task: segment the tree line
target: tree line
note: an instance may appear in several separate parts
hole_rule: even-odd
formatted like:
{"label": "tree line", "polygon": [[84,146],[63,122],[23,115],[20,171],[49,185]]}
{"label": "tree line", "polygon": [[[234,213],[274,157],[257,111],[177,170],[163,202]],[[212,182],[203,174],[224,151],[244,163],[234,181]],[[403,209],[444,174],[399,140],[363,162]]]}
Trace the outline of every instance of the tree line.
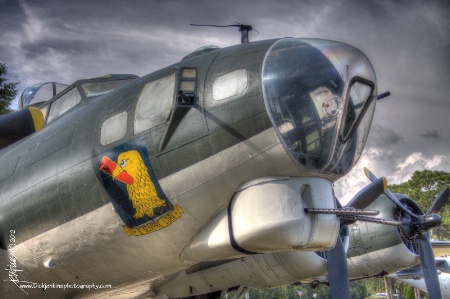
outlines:
{"label": "tree line", "polygon": [[7,72],[8,68],[7,69],[6,63],[0,63],[0,115],[11,113],[13,111],[10,107],[11,103],[14,99],[18,91],[17,87],[20,82],[8,82],[7,76]]}

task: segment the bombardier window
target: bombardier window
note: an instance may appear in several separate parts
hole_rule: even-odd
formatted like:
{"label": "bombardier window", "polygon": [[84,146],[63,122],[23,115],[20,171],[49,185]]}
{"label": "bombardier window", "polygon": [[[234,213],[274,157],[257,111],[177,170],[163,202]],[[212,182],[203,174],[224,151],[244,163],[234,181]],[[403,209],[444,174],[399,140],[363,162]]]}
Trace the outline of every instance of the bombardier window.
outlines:
{"label": "bombardier window", "polygon": [[293,160],[306,171],[335,175],[348,172],[361,155],[363,145],[366,139],[375,104],[371,97],[375,93],[374,74],[373,68],[367,58],[359,51],[348,45],[330,41],[316,40],[282,39],[274,43],[266,55],[262,71],[264,99],[269,116],[283,145]]}

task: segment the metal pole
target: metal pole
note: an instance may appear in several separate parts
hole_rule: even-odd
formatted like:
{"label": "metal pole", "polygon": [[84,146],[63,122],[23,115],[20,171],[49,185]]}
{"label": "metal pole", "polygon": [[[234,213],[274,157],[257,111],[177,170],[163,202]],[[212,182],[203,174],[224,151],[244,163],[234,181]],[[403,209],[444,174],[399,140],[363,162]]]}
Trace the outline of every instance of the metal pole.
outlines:
{"label": "metal pole", "polygon": [[237,299],[238,297],[241,293],[244,288],[244,285],[243,285],[239,286],[239,287],[233,296],[232,299]]}
{"label": "metal pole", "polygon": [[225,299],[227,294],[227,289],[223,289],[225,290],[222,290],[220,295],[220,299]]}
{"label": "metal pole", "polygon": [[241,34],[241,44],[246,43],[250,42],[249,41],[248,34],[248,29],[246,28],[242,28],[241,30],[240,28]]}
{"label": "metal pole", "polygon": [[382,277],[384,278],[385,288],[386,289],[387,299],[393,299],[392,296],[392,294],[391,289],[386,276]]}

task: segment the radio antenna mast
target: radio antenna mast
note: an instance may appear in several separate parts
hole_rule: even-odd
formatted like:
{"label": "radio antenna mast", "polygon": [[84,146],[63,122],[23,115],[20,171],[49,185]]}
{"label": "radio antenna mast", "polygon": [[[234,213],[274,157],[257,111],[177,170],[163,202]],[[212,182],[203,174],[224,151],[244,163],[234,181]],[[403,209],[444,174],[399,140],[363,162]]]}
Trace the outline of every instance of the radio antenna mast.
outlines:
{"label": "radio antenna mast", "polygon": [[249,41],[248,33],[253,30],[259,33],[258,31],[254,29],[251,25],[246,25],[238,23],[235,22],[235,24],[227,25],[215,25],[195,24],[189,24],[192,26],[198,26],[217,27],[237,27],[241,33],[241,44],[246,43],[250,42]]}

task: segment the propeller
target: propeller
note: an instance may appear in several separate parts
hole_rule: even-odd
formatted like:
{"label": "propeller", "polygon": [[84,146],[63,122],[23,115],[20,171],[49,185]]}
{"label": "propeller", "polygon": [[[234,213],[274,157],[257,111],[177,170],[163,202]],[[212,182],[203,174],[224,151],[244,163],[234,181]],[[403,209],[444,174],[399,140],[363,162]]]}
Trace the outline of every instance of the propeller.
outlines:
{"label": "propeller", "polygon": [[350,285],[348,277],[348,269],[345,249],[342,240],[338,236],[335,247],[327,252],[327,258],[328,280],[330,284],[330,288],[332,296],[332,298],[340,299],[347,298],[351,298],[350,293]]}
{"label": "propeller", "polygon": [[[434,254],[428,236],[428,231],[442,223],[442,219],[440,215],[436,214],[448,201],[450,192],[448,186],[437,195],[427,213],[423,214],[413,200],[405,196],[399,199],[387,188],[384,193],[401,210],[400,215],[400,229],[404,237],[411,241],[415,241],[417,245],[419,257],[427,289],[431,299],[442,299]],[[377,180],[375,175],[365,168],[365,172],[368,178],[373,182]],[[408,209],[409,205],[413,210]],[[417,211],[417,213],[412,212]]]}
{"label": "propeller", "polygon": [[[350,298],[350,285],[348,277],[348,270],[346,253],[342,239],[338,237],[334,248],[326,252],[327,258],[328,280],[329,281],[332,297],[336,299]],[[387,186],[386,178],[382,177],[382,178],[375,180],[370,184],[365,187],[353,197],[344,209],[336,209],[336,213],[338,216],[342,215],[346,219],[355,217],[364,213],[362,210],[372,203],[376,199],[386,190]],[[355,215],[349,215],[344,212],[355,210]],[[343,226],[342,221],[340,226]]]}

